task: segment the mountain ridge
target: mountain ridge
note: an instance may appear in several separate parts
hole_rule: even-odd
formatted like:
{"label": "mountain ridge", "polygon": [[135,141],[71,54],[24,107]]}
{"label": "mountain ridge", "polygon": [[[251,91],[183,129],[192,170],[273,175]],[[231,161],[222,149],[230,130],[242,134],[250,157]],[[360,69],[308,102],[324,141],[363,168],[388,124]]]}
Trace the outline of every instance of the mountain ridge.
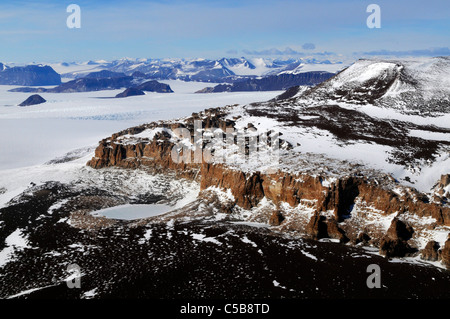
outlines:
{"label": "mountain ridge", "polygon": [[10,85],[33,86],[38,86],[57,85],[61,84],[61,76],[51,67],[47,65],[34,65],[20,66],[8,67],[0,63],[0,85]]}
{"label": "mountain ridge", "polygon": [[312,103],[341,102],[351,104],[362,105],[371,104],[382,107],[393,108],[412,113],[450,113],[450,57],[437,57],[424,59],[402,60],[365,59],[359,60],[330,79],[309,90],[300,93],[293,98],[299,103],[307,104]]}

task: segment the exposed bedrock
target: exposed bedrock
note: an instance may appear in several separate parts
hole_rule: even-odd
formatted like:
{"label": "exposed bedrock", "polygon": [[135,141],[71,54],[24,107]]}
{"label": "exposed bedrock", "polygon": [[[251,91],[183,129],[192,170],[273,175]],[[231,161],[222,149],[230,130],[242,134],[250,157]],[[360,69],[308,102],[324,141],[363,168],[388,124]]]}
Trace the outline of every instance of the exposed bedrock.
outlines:
{"label": "exposed bedrock", "polygon": [[429,241],[425,247],[421,252],[421,258],[424,260],[433,261],[437,261],[439,258],[439,252],[440,244],[433,240],[431,241]]}
{"label": "exposed bedrock", "polygon": [[447,268],[450,269],[450,238],[448,238],[445,243],[444,247],[443,248],[439,253],[440,253],[440,255],[439,257],[444,265],[446,265]]}
{"label": "exposed bedrock", "polygon": [[276,204],[284,201],[292,206],[298,205],[301,200],[315,200],[317,211],[333,211],[335,219],[339,222],[350,216],[356,198],[385,214],[410,212],[420,217],[431,217],[436,219],[436,224],[450,226],[450,208],[423,200],[420,194],[412,191],[401,196],[390,189],[384,188],[377,183],[365,177],[359,177],[349,176],[338,179],[329,186],[324,186],[322,180],[326,177],[279,172],[271,174],[265,174],[258,172],[249,173],[230,168],[223,164],[204,163],[200,164],[190,163],[177,163],[171,159],[171,151],[174,145],[162,133],[158,133],[153,140],[143,141],[132,144],[120,143],[113,138],[101,141],[95,152],[95,157],[87,163],[90,167],[97,168],[115,166],[125,168],[136,168],[142,166],[161,170],[168,169],[175,170],[179,177],[193,178],[197,176],[200,180],[202,190],[212,186],[224,189],[230,189],[235,199],[235,204],[245,209],[249,209],[258,205],[264,197],[271,200]]}
{"label": "exposed bedrock", "polygon": [[322,177],[314,177],[307,175],[295,175],[285,172],[279,172],[275,174],[262,174],[258,172],[247,174],[241,171],[231,170],[223,165],[203,164],[201,171],[201,188],[205,189],[212,186],[231,190],[237,205],[247,209],[256,206],[262,198],[266,197],[275,203],[286,202],[293,206],[298,205],[301,200],[316,200],[316,210],[321,211],[333,211],[335,219],[339,221],[349,217],[356,198],[362,201],[385,214],[410,212],[422,217],[431,217],[436,219],[437,224],[450,226],[450,209],[431,203],[422,202],[418,194],[407,194],[400,196],[391,190],[383,188],[364,177],[345,177],[337,180],[328,187],[322,185]]}
{"label": "exposed bedrock", "polygon": [[413,253],[416,251],[408,244],[408,240],[411,238],[414,231],[412,227],[404,222],[400,220],[396,216],[392,221],[390,226],[387,232],[383,237],[380,242],[380,253],[388,257],[399,256],[405,256]]}
{"label": "exposed bedrock", "polygon": [[[411,215],[421,218],[429,217],[435,219],[432,227],[450,226],[450,207],[434,202],[429,202],[427,197],[410,188],[403,188],[403,192],[395,191],[367,175],[342,176],[333,180],[327,180],[327,176],[281,171],[267,173],[255,171],[249,172],[229,167],[225,164],[209,163],[177,163],[173,161],[171,152],[174,145],[171,135],[164,130],[160,130],[151,138],[138,138],[132,137],[150,128],[165,128],[172,130],[182,127],[192,130],[196,114],[182,123],[153,123],[126,130],[101,141],[95,152],[95,157],[86,164],[96,169],[113,166],[132,169],[142,167],[161,172],[168,170],[174,171],[178,177],[198,180],[202,190],[214,187],[230,191],[234,198],[234,204],[244,209],[251,209],[258,206],[264,197],[278,206],[282,203],[287,203],[292,207],[305,203],[316,212],[309,222],[304,222],[301,231],[316,239],[325,238],[334,238],[341,242],[364,243],[370,242],[380,248],[380,253],[389,256],[405,256],[415,251],[410,239],[416,224],[406,225],[402,216]],[[389,230],[382,230],[377,233],[371,232],[364,228],[350,229],[345,220],[351,220],[357,205],[363,210],[369,207],[372,211],[381,216],[395,215]],[[222,118],[220,113],[210,111],[211,117],[203,118],[203,128],[218,127],[225,129],[234,125],[232,120]],[[272,226],[285,226],[283,212],[273,212],[267,219]],[[449,261],[447,252],[450,248],[449,244],[439,252],[442,263]],[[428,252],[431,248],[422,252],[425,259],[433,260],[435,256]],[[441,184],[448,182],[444,176]]]}

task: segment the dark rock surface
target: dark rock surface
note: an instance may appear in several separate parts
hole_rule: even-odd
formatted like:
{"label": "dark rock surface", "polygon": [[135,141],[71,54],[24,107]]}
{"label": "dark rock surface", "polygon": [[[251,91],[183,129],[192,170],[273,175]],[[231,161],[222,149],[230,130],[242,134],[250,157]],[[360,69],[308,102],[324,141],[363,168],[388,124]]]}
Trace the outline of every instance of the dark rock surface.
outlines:
{"label": "dark rock surface", "polygon": [[411,238],[414,231],[410,226],[406,224],[402,221],[397,218],[394,218],[385,236],[381,239],[380,246],[380,254],[384,255],[388,257],[402,257],[406,256],[415,252],[415,250],[409,245],[407,241]]}
{"label": "dark rock surface", "polygon": [[2,68],[0,65],[0,85],[11,85],[32,86],[36,86],[57,85],[61,84],[61,76],[56,72],[50,66],[34,65],[30,65],[22,67]]}
{"label": "dark rock surface", "polygon": [[[450,129],[428,125],[419,125],[408,122],[372,117],[362,112],[343,108],[337,105],[324,105],[297,109],[287,108],[280,113],[280,108],[283,103],[290,103],[283,101],[271,101],[265,103],[266,105],[258,105],[255,107],[248,107],[248,113],[253,116],[260,116],[272,118],[288,125],[304,127],[313,127],[330,132],[335,138],[345,143],[350,141],[361,140],[368,142],[392,147],[391,154],[392,162],[401,165],[413,164],[421,159],[433,161],[441,145],[450,145],[450,141],[438,140],[430,140],[409,135],[409,130],[422,130],[443,133],[449,133]],[[315,116],[307,120],[302,119],[305,116]],[[380,130],[383,130],[383,135],[379,135]]]}
{"label": "dark rock surface", "polygon": [[173,91],[168,84],[161,83],[157,81],[153,80],[151,80],[143,83],[137,86],[136,89],[149,92],[166,93],[173,93]]}
{"label": "dark rock surface", "polygon": [[283,222],[285,218],[284,217],[280,211],[274,211],[271,216],[269,220],[269,224],[273,226],[278,226]]}
{"label": "dark rock surface", "polygon": [[429,241],[425,247],[421,252],[421,258],[425,260],[432,261],[437,261],[439,258],[439,248],[440,248],[439,244],[435,241],[431,240],[433,241]]}
{"label": "dark rock surface", "polygon": [[325,217],[320,215],[320,213],[316,211],[312,217],[311,218],[306,228],[306,232],[310,237],[312,239],[316,239],[327,238],[328,236],[326,222],[325,224],[326,219]]}
{"label": "dark rock surface", "polygon": [[34,105],[41,104],[46,102],[46,100],[39,95],[38,94],[32,95],[25,100],[25,101],[18,105],[21,106],[29,106]]}
{"label": "dark rock surface", "polygon": [[318,84],[332,77],[335,74],[327,72],[304,72],[306,73],[294,74],[285,74],[268,76],[261,79],[250,79],[238,81],[232,84],[220,84],[212,88],[206,88],[197,92],[198,93],[232,92],[249,91],[266,91],[285,90],[291,87],[298,86],[310,86]]}
{"label": "dark rock surface", "polygon": [[131,86],[133,78],[126,76],[127,77],[107,78],[82,78],[66,82],[54,88],[49,89],[43,88],[32,88],[28,87],[12,89],[11,92],[37,92],[60,93],[85,92],[105,90],[109,90],[118,89]]}
{"label": "dark rock surface", "polygon": [[[96,77],[100,75],[97,74],[93,74],[92,77],[86,77],[70,81],[62,84],[54,88],[49,89],[45,88],[36,88],[26,87],[13,89],[9,92],[34,92],[38,93],[42,92],[53,93],[89,92],[93,91],[110,90],[135,87],[140,90],[164,93],[168,93],[173,92],[169,85],[160,83],[156,81],[149,81],[136,86],[135,79],[131,76]],[[106,74],[112,75],[109,73],[105,73]]]}
{"label": "dark rock surface", "polygon": [[390,226],[387,232],[387,236],[388,236],[393,239],[398,239],[406,241],[410,239],[411,238],[414,231],[411,226],[402,221],[395,217],[392,221]]}
{"label": "dark rock surface", "polygon": [[[5,298],[32,289],[36,290],[17,297],[27,299],[39,298],[66,299],[85,298],[87,292],[93,292],[96,298],[214,298],[219,299],[228,298],[302,298],[434,298],[445,299],[450,298],[450,273],[430,266],[393,262],[360,249],[334,243],[287,237],[272,232],[267,228],[259,228],[208,219],[169,223],[146,223],[116,222],[92,230],[74,227],[68,220],[72,205],[85,209],[103,206],[96,198],[108,198],[108,194],[97,189],[82,190],[61,184],[50,183],[31,189],[8,207],[0,209],[0,219],[3,223],[0,232],[0,250],[5,247],[4,239],[19,228],[27,239],[28,247],[16,250],[14,258],[0,268],[0,297]],[[67,266],[74,263],[78,264],[83,274],[80,289],[69,289],[65,281],[68,276]],[[369,289],[366,284],[368,276],[367,267],[372,264],[380,265],[382,289]],[[64,199],[67,203],[49,213],[49,208]],[[198,234],[212,241],[198,240]]]}
{"label": "dark rock surface", "polygon": [[440,252],[440,257],[439,257],[442,261],[443,264],[447,266],[447,268],[450,268],[450,239],[449,237],[446,241],[444,246]]}
{"label": "dark rock surface", "polygon": [[136,88],[129,88],[127,89],[121,93],[118,94],[114,97],[118,98],[121,98],[133,96],[145,95],[145,93],[143,91]]}

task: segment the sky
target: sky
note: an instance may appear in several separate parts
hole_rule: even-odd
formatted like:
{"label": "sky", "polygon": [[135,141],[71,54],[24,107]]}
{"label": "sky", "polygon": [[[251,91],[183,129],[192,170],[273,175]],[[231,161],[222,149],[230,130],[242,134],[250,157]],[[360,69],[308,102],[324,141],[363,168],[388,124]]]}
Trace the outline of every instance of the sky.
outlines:
{"label": "sky", "polygon": [[[1,0],[0,5],[0,62],[63,62],[97,60],[112,60],[126,57],[135,58],[202,58],[269,56],[309,56],[333,58],[389,55],[400,56],[425,56],[450,55],[450,0],[369,0],[318,0],[310,1],[296,0],[229,0],[225,1],[213,0],[150,0],[107,0]],[[371,13],[366,12],[367,6],[373,3],[379,5],[381,12],[381,28],[368,28],[366,21]],[[81,9],[81,28],[68,28],[66,22],[70,14],[66,10],[70,4],[77,4]]]}

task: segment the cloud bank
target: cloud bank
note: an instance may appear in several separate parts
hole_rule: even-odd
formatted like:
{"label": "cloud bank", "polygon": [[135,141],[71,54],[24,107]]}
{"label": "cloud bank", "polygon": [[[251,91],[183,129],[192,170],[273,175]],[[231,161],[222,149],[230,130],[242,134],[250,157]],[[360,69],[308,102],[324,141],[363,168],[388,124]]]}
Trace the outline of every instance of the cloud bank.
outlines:
{"label": "cloud bank", "polygon": [[[403,57],[410,56],[414,57],[427,56],[446,56],[450,55],[450,49],[447,47],[442,47],[440,48],[424,49],[410,50],[400,51],[386,50],[382,50],[365,52],[361,53],[365,55],[376,56],[394,56]],[[359,56],[360,52],[355,52],[354,54]]]}

